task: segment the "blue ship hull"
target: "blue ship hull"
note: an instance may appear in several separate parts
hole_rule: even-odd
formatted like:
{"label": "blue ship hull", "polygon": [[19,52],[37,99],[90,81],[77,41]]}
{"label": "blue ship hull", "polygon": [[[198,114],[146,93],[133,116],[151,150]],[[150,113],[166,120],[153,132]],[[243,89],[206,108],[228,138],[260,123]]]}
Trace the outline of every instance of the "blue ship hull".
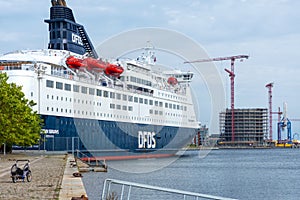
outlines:
{"label": "blue ship hull", "polygon": [[[191,141],[195,134],[195,129],[189,128],[143,124],[139,124],[123,122],[73,118],[57,116],[42,116],[44,123],[44,129],[46,133],[42,134],[43,142],[39,148],[49,151],[72,151],[79,150],[90,156],[113,156],[146,154],[174,154],[181,148]],[[153,134],[149,136],[148,133],[152,133]]]}

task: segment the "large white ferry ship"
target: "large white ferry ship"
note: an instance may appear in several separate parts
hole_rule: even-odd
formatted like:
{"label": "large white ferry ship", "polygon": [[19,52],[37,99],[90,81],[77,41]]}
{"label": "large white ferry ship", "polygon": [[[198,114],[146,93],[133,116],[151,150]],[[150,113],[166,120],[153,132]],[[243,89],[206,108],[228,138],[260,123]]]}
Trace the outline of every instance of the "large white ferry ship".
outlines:
{"label": "large white ferry ship", "polygon": [[52,5],[50,9],[50,18],[44,21],[49,24],[49,40],[48,49],[36,50],[22,50],[8,53],[0,56],[0,70],[8,74],[9,80],[23,86],[23,91],[28,99],[34,100],[37,104],[35,108],[44,121],[42,137],[43,141],[38,148],[50,151],[70,151],[76,149],[89,152],[93,156],[125,156],[134,157],[154,155],[171,155],[191,141],[195,134],[195,129],[199,126],[196,118],[190,85],[193,76],[193,72],[185,72],[173,70],[160,71],[161,67],[157,66],[153,47],[147,46],[140,57],[133,59],[124,59],[108,60],[104,58],[99,58],[83,26],[76,22],[71,9],[67,6],[64,0],[52,0]]}

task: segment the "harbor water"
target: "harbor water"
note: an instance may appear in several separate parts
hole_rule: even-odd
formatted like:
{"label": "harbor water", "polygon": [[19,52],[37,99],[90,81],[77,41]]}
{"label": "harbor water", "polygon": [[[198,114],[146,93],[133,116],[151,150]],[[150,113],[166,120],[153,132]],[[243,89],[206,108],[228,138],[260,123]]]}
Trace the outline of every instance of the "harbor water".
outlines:
{"label": "harbor water", "polygon": [[[133,182],[194,192],[225,197],[248,200],[259,199],[269,200],[280,199],[300,199],[300,149],[220,149],[202,152],[203,150],[186,151],[182,156],[160,169],[156,169],[152,171],[138,172],[135,167],[146,169],[157,163],[163,162],[163,159],[156,159],[140,160],[136,161],[136,166],[132,167],[132,171],[125,168],[127,170],[114,169],[114,163],[108,163],[108,173],[103,173],[95,172],[85,173],[83,177],[83,181],[88,195],[91,200],[101,199],[104,180],[108,178]],[[137,199],[169,199],[168,197],[161,194],[142,192]],[[122,161],[125,167],[128,162],[134,163],[132,161]],[[171,199],[177,199],[175,196]]]}

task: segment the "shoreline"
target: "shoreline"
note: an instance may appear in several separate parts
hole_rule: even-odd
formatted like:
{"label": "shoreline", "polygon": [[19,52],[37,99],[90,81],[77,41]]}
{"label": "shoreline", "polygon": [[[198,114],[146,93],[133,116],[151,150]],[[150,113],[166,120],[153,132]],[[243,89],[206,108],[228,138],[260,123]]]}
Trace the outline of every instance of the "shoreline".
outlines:
{"label": "shoreline", "polygon": [[199,150],[213,150],[230,149],[283,149],[294,148],[296,149],[300,147],[286,146],[229,146],[231,145],[225,146],[226,145],[221,145],[219,146],[211,146],[213,147],[207,146],[200,146],[196,147],[190,146],[192,147],[187,147],[186,151]]}

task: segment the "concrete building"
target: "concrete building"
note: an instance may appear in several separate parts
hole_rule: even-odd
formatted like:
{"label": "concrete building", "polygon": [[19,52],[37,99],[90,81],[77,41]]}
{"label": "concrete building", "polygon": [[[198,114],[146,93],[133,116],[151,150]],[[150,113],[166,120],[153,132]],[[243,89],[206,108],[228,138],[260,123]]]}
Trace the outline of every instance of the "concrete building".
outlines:
{"label": "concrete building", "polygon": [[226,109],[226,111],[219,114],[220,135],[220,139],[219,144],[221,145],[236,146],[263,146],[266,139],[267,139],[268,129],[268,110],[265,108],[247,108],[243,109],[234,109],[234,140],[232,140],[232,114],[231,109]]}

